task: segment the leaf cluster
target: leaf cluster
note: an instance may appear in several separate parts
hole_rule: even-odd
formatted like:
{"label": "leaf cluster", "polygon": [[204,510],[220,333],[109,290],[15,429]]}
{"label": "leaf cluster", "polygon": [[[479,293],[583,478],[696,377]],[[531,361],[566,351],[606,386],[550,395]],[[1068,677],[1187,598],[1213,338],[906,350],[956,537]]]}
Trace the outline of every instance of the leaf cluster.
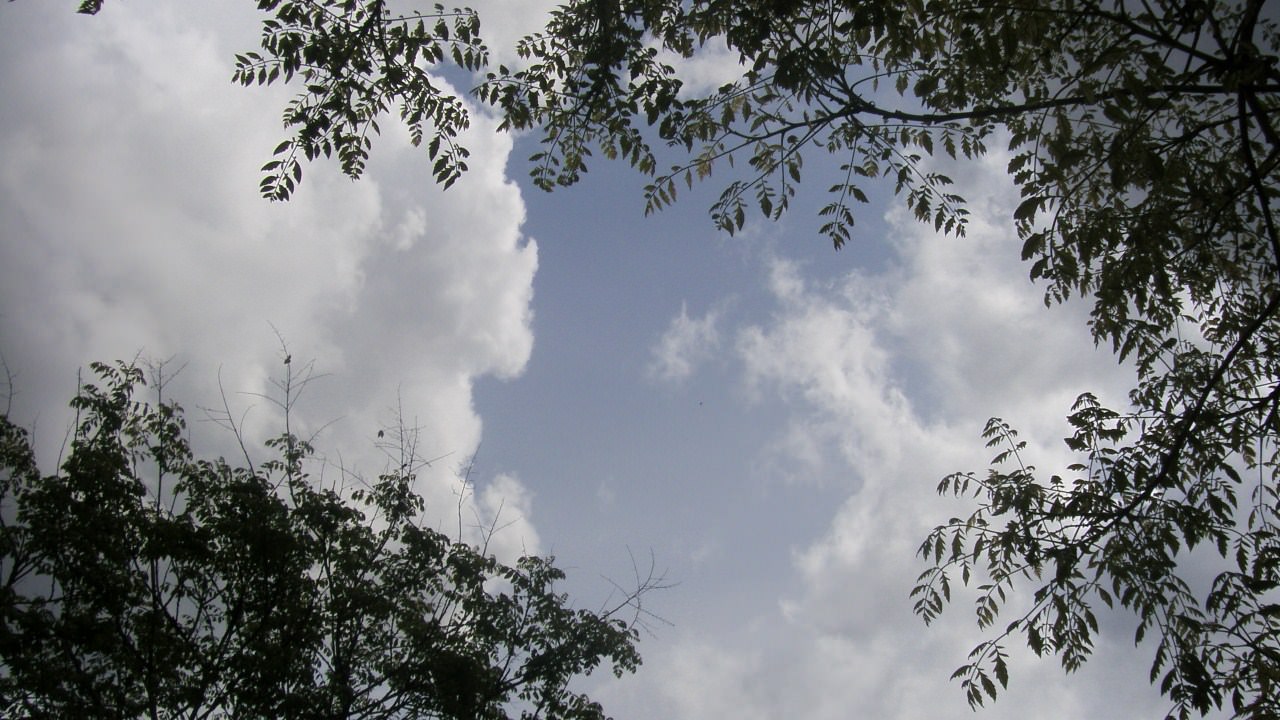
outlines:
{"label": "leaf cluster", "polygon": [[83,385],[73,404],[79,415],[70,449],[58,475],[40,475],[25,431],[0,417],[0,705],[9,717],[457,718],[605,718],[600,705],[567,687],[571,679],[608,663],[618,675],[638,666],[635,625],[608,613],[573,609],[555,584],[565,576],[548,558],[525,557],[512,567],[420,524],[423,502],[406,470],[391,472],[345,496],[310,475],[311,445],[287,433],[267,442],[279,456],[255,467],[197,459],[188,445],[182,411],[175,403],[137,400],[145,376],[136,366],[93,366],[101,382]]}
{"label": "leaf cluster", "polygon": [[260,49],[236,55],[233,81],[245,86],[295,82],[304,88],[285,109],[282,122],[293,134],[274,149],[275,158],[263,166],[262,196],[276,200],[288,199],[301,179],[301,160],[336,157],[343,172],[354,180],[363,174],[380,117],[395,110],[408,128],[415,147],[425,142],[436,181],[448,187],[467,169],[468,151],[455,140],[470,124],[464,103],[434,72],[445,62],[472,71],[486,63],[488,53],[478,35],[479,20],[473,12],[463,9],[447,10],[437,3],[430,11],[393,14],[385,0],[259,0],[258,7],[264,14]]}
{"label": "leaf cluster", "polygon": [[[918,216],[947,231],[963,232],[965,212],[960,198],[946,190],[952,181],[941,173],[923,170],[919,162],[937,146],[951,156],[980,154],[987,128],[971,129],[949,121],[930,128],[875,111],[870,99],[892,75],[884,68],[899,61],[879,52],[888,50],[885,33],[903,33],[917,17],[884,7],[823,2],[668,2],[664,0],[584,1],[562,5],[542,32],[525,39],[518,48],[529,64],[516,71],[500,68],[478,90],[481,98],[500,107],[510,128],[540,128],[544,139],[533,174],[535,184],[546,189],[579,181],[594,146],[609,158],[622,158],[653,180],[646,188],[647,211],[658,211],[674,202],[680,189],[711,177],[718,166],[744,166],[732,174],[710,212],[716,225],[730,234],[742,229],[751,205],[773,220],[786,212],[802,178],[805,154],[814,149],[849,158],[843,165],[844,180],[829,189],[835,198],[821,213],[828,219],[822,231],[839,247],[848,239],[854,220],[851,204],[866,202],[865,181],[888,176]],[[685,92],[676,67],[714,41],[722,41],[741,55],[742,78],[701,96]],[[685,152],[689,159],[662,169],[657,158]]]}
{"label": "leaf cluster", "polygon": [[[1215,437],[1198,436],[1187,459],[1171,470],[1159,420],[1106,409],[1091,394],[1080,396],[1069,419],[1077,430],[1067,443],[1086,458],[1068,469],[1075,475],[1038,480],[1036,470],[1022,461],[1025,445],[1007,423],[993,418],[983,434],[998,451],[986,476],[960,472],[943,479],[938,492],[976,498],[979,508],[932,531],[918,551],[931,564],[912,591],[916,612],[931,623],[951,600],[953,577],[977,590],[975,610],[979,626],[996,630],[957,672],[971,705],[980,705],[1008,681],[1005,642],[1020,634],[1036,655],[1057,654],[1067,672],[1077,669],[1087,659],[1099,628],[1093,607],[1122,608],[1136,615],[1135,644],[1153,635],[1151,679],[1175,704],[1168,716],[1182,718],[1228,706],[1238,717],[1271,718],[1280,704],[1280,603],[1279,496],[1265,465],[1275,466],[1275,455],[1263,460],[1232,449],[1229,431]],[[1202,547],[1221,560],[1208,587],[1192,587],[1184,574],[1190,553]],[[1035,587],[1029,603],[1017,604],[1008,623],[998,621],[1019,583]],[[1273,441],[1276,429],[1255,431]],[[1237,497],[1241,488],[1248,488],[1248,500]],[[1242,471],[1251,465],[1253,481]]]}

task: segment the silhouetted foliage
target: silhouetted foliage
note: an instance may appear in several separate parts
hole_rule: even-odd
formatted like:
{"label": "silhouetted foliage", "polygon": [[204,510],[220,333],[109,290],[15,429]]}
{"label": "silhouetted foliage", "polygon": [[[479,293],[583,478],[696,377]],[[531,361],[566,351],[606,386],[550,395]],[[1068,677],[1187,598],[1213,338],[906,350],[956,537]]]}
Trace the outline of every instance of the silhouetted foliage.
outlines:
{"label": "silhouetted foliage", "polygon": [[147,403],[136,398],[145,376],[135,365],[94,365],[100,384],[84,384],[73,403],[79,417],[59,474],[41,475],[24,431],[0,416],[0,711],[8,718],[492,718],[603,719],[601,706],[567,687],[571,679],[608,663],[619,676],[638,667],[635,622],[615,616],[639,599],[630,595],[614,612],[574,610],[554,585],[564,576],[548,559],[527,556],[511,567],[421,524],[423,501],[408,470],[393,471],[343,494],[310,475],[312,448],[288,432],[265,443],[277,456],[256,466],[197,459],[188,445],[182,410],[172,402]]}

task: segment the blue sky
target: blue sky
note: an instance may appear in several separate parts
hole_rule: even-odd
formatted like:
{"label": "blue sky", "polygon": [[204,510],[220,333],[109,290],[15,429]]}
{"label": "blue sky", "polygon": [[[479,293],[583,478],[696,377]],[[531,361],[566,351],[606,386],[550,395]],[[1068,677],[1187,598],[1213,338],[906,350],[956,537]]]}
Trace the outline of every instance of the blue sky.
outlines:
{"label": "blue sky", "polygon": [[[640,178],[622,166],[594,165],[582,185],[545,195],[524,180],[533,138],[496,134],[493,119],[478,115],[469,138],[472,171],[447,193],[431,184],[428,162],[389,121],[364,179],[353,185],[329,165],[308,165],[302,191],[288,204],[270,204],[257,197],[258,168],[281,137],[277,115],[290,93],[231,86],[231,53],[253,47],[257,34],[251,3],[109,1],[99,18],[76,17],[73,2],[23,0],[0,7],[0,336],[0,351],[17,380],[13,415],[33,425],[46,460],[57,454],[78,369],[103,358],[170,358],[198,440],[217,448],[228,439],[199,409],[221,407],[218,383],[250,433],[272,429],[279,415],[257,397],[282,370],[279,335],[323,376],[307,389],[297,420],[316,431],[331,468],[380,469],[375,432],[402,417],[419,430],[420,454],[437,460],[420,478],[441,526],[457,525],[461,468],[475,455],[464,525],[500,522],[495,551],[554,553],[572,574],[566,588],[591,607],[651,558],[678,586],[647,598],[661,622],[641,641],[646,663],[636,677],[585,681],[618,720],[721,718],[970,718],[951,673],[980,638],[963,599],[930,629],[911,615],[907,594],[922,568],[913,551],[927,529],[968,506],[933,496],[937,479],[954,470],[982,470],[989,456],[978,435],[987,417],[1000,415],[1024,430],[1038,466],[1066,465],[1064,414],[1080,391],[1122,399],[1127,373],[1089,343],[1080,306],[1046,310],[1026,276],[1009,220],[1015,198],[998,152],[988,161],[951,170],[975,218],[967,238],[942,237],[912,220],[883,188],[874,189],[852,245],[837,253],[816,232],[824,162],[810,161],[805,196],[781,223],[753,220],[738,238],[718,234],[705,214],[713,188],[689,194],[666,213],[644,217]],[[1146,684],[1149,653],[1131,648],[1132,619],[1108,616],[1095,660],[1073,677],[1016,649],[1010,693],[980,717],[1159,717],[1166,706]],[[544,5],[490,1],[480,6],[495,47],[534,27]],[[733,70],[732,59],[712,54],[695,69],[711,81]]]}

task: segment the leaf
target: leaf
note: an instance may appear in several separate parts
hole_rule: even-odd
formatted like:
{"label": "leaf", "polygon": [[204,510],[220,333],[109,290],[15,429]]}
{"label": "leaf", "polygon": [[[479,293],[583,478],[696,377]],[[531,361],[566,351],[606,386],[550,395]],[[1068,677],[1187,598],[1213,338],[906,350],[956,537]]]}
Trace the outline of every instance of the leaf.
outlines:
{"label": "leaf", "polygon": [[996,699],[997,691],[995,684],[986,674],[981,674],[979,677],[984,691],[992,700]]}
{"label": "leaf", "polygon": [[917,80],[913,89],[914,94],[918,97],[927,102],[929,98],[936,90],[939,84],[939,79],[936,75],[930,74],[923,74]]}
{"label": "leaf", "polygon": [[1036,213],[1042,205],[1042,199],[1038,197],[1030,197],[1021,202],[1015,211],[1014,218],[1017,222],[1028,223],[1033,221]]}

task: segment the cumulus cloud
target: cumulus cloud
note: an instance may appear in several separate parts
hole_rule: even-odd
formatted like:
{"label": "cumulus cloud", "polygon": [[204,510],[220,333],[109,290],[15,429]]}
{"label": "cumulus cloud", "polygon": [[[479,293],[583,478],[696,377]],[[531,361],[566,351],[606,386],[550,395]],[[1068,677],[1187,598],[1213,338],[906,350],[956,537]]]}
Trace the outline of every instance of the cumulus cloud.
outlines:
{"label": "cumulus cloud", "polygon": [[700,318],[691,318],[688,314],[686,303],[682,302],[680,314],[674,317],[655,346],[651,350],[652,358],[647,369],[649,376],[660,381],[678,382],[688,378],[696,369],[699,364],[712,357],[720,346],[720,336],[718,328],[719,312],[712,309]]}
{"label": "cumulus cloud", "polygon": [[[417,432],[423,457],[444,458],[420,472],[420,483],[440,524],[450,519],[462,486],[459,472],[479,443],[482,422],[472,407],[472,384],[480,376],[512,377],[521,373],[532,349],[531,305],[538,247],[520,233],[525,211],[520,189],[504,174],[512,140],[495,132],[495,121],[478,114],[466,139],[473,169],[447,193],[433,184],[424,152],[411,148],[403,131],[389,122],[363,181],[352,184],[326,163],[311,165],[300,191],[290,203],[271,204],[256,196],[258,168],[282,136],[277,115],[292,89],[243,89],[229,83],[231,54],[257,41],[254,9],[185,2],[143,7],[110,3],[98,17],[75,16],[64,7],[32,2],[6,7],[0,34],[0,196],[0,352],[17,377],[16,418],[35,422],[46,458],[55,453],[68,417],[55,409],[74,391],[77,369],[95,359],[170,358],[187,366],[174,390],[195,417],[199,407],[221,407],[218,379],[250,436],[276,427],[279,410],[262,399],[286,371],[277,330],[297,362],[314,357],[318,376],[297,406],[294,422],[305,432],[326,428],[318,444],[334,462],[374,475],[386,461],[369,440],[387,424],[405,421]],[[518,480],[479,478],[484,503],[510,491],[509,507],[527,509]],[[536,532],[525,526],[524,541],[536,545]]]}

